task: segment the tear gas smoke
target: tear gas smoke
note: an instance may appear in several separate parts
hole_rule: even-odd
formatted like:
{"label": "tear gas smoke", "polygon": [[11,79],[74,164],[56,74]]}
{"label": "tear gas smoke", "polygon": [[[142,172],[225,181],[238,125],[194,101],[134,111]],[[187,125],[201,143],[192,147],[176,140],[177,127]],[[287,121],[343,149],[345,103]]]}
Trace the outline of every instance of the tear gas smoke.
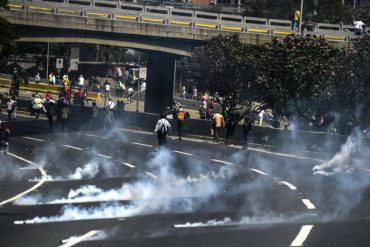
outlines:
{"label": "tear gas smoke", "polygon": [[343,172],[352,173],[355,169],[364,168],[364,164],[365,160],[361,158],[363,155],[369,153],[365,150],[366,146],[362,141],[361,135],[357,132],[348,137],[346,141],[342,146],[339,152],[336,153],[330,160],[323,163],[319,165],[313,166],[313,174],[318,175],[330,176],[338,173]]}
{"label": "tear gas smoke", "polygon": [[233,220],[229,217],[225,217],[224,219],[220,220],[215,219],[209,220],[205,222],[192,222],[194,223],[189,222],[182,224],[175,224],[174,227],[177,228],[188,228],[205,227],[228,226],[252,225],[274,224],[278,224],[292,222],[301,221],[313,215],[307,214],[301,214],[297,215],[288,216],[284,215],[267,215],[255,216],[251,217],[247,216],[242,217],[240,220]]}

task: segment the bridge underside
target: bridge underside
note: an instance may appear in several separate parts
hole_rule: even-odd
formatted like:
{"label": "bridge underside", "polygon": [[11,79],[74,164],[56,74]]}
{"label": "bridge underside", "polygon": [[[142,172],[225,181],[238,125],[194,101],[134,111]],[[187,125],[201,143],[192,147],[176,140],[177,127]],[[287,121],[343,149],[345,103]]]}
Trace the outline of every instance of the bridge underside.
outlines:
{"label": "bridge underside", "polygon": [[75,30],[61,29],[37,27],[22,25],[16,25],[16,31],[19,37],[18,42],[44,42],[57,43],[83,43],[104,45],[125,47],[143,51],[148,51],[166,53],[181,56],[190,56],[190,52],[196,46],[205,43],[200,41],[192,41],[192,42],[174,39],[172,40],[156,37],[111,33],[91,31]]}

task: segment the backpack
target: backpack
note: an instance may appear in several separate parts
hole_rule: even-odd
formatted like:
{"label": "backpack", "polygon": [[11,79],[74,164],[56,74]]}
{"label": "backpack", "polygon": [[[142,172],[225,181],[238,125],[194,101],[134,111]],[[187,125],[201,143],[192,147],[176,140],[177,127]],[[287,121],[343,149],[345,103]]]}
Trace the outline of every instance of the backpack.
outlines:
{"label": "backpack", "polygon": [[158,132],[162,134],[167,134],[167,128],[165,124],[165,121],[161,121],[162,124]]}
{"label": "backpack", "polygon": [[177,116],[178,120],[183,121],[185,119],[185,115],[183,111],[180,111]]}
{"label": "backpack", "polygon": [[17,101],[14,100],[12,106],[12,110],[15,110],[17,106]]}

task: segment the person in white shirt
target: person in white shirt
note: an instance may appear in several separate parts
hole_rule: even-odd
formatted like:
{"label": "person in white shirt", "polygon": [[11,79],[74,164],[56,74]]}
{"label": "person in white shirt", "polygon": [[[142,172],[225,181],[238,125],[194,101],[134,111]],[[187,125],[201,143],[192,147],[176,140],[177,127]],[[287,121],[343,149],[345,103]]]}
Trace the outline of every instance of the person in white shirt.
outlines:
{"label": "person in white shirt", "polygon": [[128,99],[128,103],[132,103],[132,98],[134,91],[132,87],[131,86],[128,90],[128,94],[127,99]]}
{"label": "person in white shirt", "polygon": [[36,83],[40,83],[41,77],[40,79],[40,75],[38,72],[35,77],[35,81]]}
{"label": "person in white shirt", "polygon": [[363,32],[365,24],[359,19],[358,19],[354,21],[355,31],[355,35],[359,35],[363,34]]}
{"label": "person in white shirt", "polygon": [[80,75],[78,79],[78,83],[79,87],[83,87],[84,85],[84,79],[83,75]]}
{"label": "person in white shirt", "polygon": [[160,118],[157,122],[154,132],[157,134],[158,145],[161,146],[165,146],[166,144],[166,140],[168,131],[171,126],[167,119],[166,119],[164,114],[161,114]]}

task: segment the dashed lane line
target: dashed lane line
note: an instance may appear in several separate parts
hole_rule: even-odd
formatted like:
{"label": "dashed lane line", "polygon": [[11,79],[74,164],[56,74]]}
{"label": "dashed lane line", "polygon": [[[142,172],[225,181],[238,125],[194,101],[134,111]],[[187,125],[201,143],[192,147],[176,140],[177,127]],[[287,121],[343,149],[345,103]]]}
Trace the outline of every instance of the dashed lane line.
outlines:
{"label": "dashed lane line", "polygon": [[210,159],[213,161],[219,163],[228,164],[226,165],[231,165],[234,163],[230,162],[221,160],[214,159]]}
{"label": "dashed lane line", "polygon": [[99,136],[98,135],[88,134],[86,133],[85,135],[87,136],[99,138]]}
{"label": "dashed lane line", "polygon": [[110,156],[109,156],[102,154],[98,153],[97,155],[104,158],[111,159],[113,158]]}
{"label": "dashed lane line", "polygon": [[150,172],[146,172],[144,173],[151,177],[155,179],[159,178],[158,177],[158,176]]}
{"label": "dashed lane line", "polygon": [[309,235],[311,230],[312,230],[313,226],[314,225],[303,225],[300,230],[297,236],[296,237],[292,242],[290,246],[292,247],[296,247],[303,246],[303,245],[305,241]]}
{"label": "dashed lane line", "polygon": [[66,243],[62,245],[58,246],[61,247],[70,247],[75,245],[83,241],[84,240],[94,236],[100,232],[99,230],[93,230],[91,231],[90,231],[83,235],[72,239]]}
{"label": "dashed lane line", "polygon": [[174,153],[177,153],[189,156],[193,156],[193,154],[180,151],[177,150],[173,150]]}
{"label": "dashed lane line", "polygon": [[36,184],[27,190],[20,193],[8,199],[1,202],[0,201],[0,206],[2,206],[6,204],[16,200],[21,197],[35,190],[41,186],[46,180],[47,178],[47,174],[45,170],[41,167],[31,161],[28,160],[9,152],[8,154],[13,157],[20,160],[25,162],[37,168],[40,172],[42,176],[40,181]]}
{"label": "dashed lane line", "polygon": [[129,142],[132,144],[142,146],[148,147],[152,147],[154,146],[146,144],[134,142]]}
{"label": "dashed lane line", "polygon": [[249,170],[250,170],[261,175],[268,176],[269,174],[262,171],[254,168],[250,168]]}
{"label": "dashed lane line", "polygon": [[301,159],[306,160],[311,160],[321,162],[325,162],[325,160],[317,159],[312,158],[308,157],[301,156],[289,154],[276,152],[273,152],[265,150],[253,148],[248,147],[248,150],[251,150],[257,152],[265,153],[279,156],[293,158]]}
{"label": "dashed lane line", "polygon": [[131,168],[135,168],[137,167],[129,163],[125,162],[122,163],[122,164]]}
{"label": "dashed lane line", "polygon": [[43,142],[46,141],[41,139],[29,137],[25,136],[22,137],[25,139],[27,139],[37,141],[39,142]]}
{"label": "dashed lane line", "polygon": [[305,205],[307,208],[307,209],[311,210],[316,209],[315,205],[308,199],[302,199],[302,201]]}
{"label": "dashed lane line", "polygon": [[290,183],[286,181],[279,181],[279,183],[285,185],[291,190],[297,190],[297,187]]}
{"label": "dashed lane line", "polygon": [[71,148],[72,149],[81,151],[84,150],[84,149],[77,147],[69,145],[61,145],[64,147]]}

